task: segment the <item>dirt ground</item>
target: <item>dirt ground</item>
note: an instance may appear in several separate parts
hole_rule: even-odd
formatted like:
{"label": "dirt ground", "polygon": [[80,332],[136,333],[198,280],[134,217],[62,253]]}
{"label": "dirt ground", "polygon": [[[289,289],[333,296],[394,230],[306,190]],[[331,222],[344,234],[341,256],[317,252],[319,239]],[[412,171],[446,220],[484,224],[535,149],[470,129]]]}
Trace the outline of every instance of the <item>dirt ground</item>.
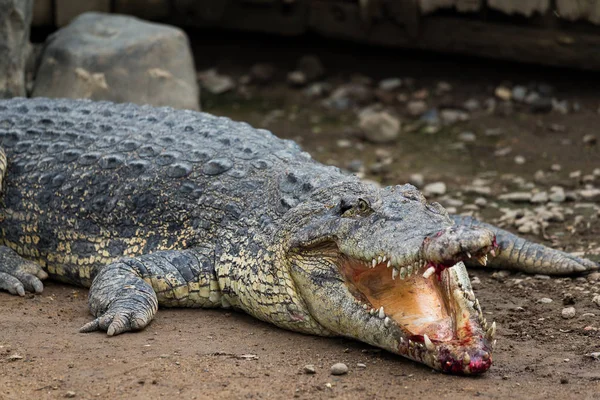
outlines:
{"label": "dirt ground", "polygon": [[[480,377],[445,376],[421,365],[358,342],[340,338],[320,338],[284,331],[237,312],[175,309],[161,309],[152,324],[142,332],[110,338],[101,333],[79,334],[76,330],[90,319],[86,305],[87,290],[49,282],[43,294],[19,298],[0,292],[0,399],[53,398],[176,398],[180,399],[297,398],[491,398],[547,399],[552,398],[600,399],[600,361],[589,355],[600,351],[600,308],[591,301],[600,291],[600,281],[587,276],[554,278],[480,269],[472,271],[475,292],[489,320],[498,322],[498,341],[492,369]],[[386,184],[407,182],[412,174],[422,173],[426,182],[445,181],[449,197],[464,199],[464,205],[455,205],[458,212],[472,212],[490,222],[498,220],[500,207],[535,208],[531,204],[493,204],[499,194],[533,187],[544,191],[557,184],[572,192],[585,187],[575,171],[587,176],[600,166],[600,145],[582,141],[586,134],[598,135],[600,96],[598,79],[591,74],[487,61],[341,45],[314,48],[314,43],[229,38],[195,42],[198,69],[216,66],[223,72],[239,78],[256,62],[272,62],[280,71],[271,84],[220,95],[202,95],[205,110],[270,129],[281,136],[297,140],[318,160],[345,168],[354,159],[364,166],[365,177]],[[430,90],[430,106],[459,105],[470,98],[485,103],[497,86],[545,82],[554,87],[554,97],[579,104],[578,111],[533,113],[526,107],[471,113],[468,121],[445,127],[435,133],[406,129],[393,144],[377,145],[365,141],[356,130],[356,110],[330,111],[285,84],[285,73],[293,68],[296,58],[306,53],[317,52],[328,70],[327,80],[335,86],[360,73],[377,81],[390,76],[414,78],[414,84],[404,92],[409,96],[422,89]],[[600,231],[598,202],[579,200],[563,202],[564,221],[550,223],[542,233],[528,238],[600,261]],[[485,196],[488,206],[470,207],[480,195],[466,189],[476,178],[486,180],[492,192]],[[350,372],[343,376],[331,376],[330,366],[338,362],[347,363]],[[457,147],[459,134],[473,131],[477,139]],[[576,308],[576,316],[566,320],[560,313],[568,305]],[[441,95],[434,94],[441,81],[449,83],[452,89]],[[382,169],[377,163],[382,154],[393,159]],[[315,375],[302,372],[307,363],[315,366]],[[510,154],[496,157],[495,152],[510,146]],[[600,187],[599,175],[587,184]],[[403,111],[404,105],[391,102],[390,107]],[[403,116],[405,127],[415,120]],[[551,169],[552,164],[561,164],[560,172]],[[515,163],[515,156],[522,156],[525,163]]]}

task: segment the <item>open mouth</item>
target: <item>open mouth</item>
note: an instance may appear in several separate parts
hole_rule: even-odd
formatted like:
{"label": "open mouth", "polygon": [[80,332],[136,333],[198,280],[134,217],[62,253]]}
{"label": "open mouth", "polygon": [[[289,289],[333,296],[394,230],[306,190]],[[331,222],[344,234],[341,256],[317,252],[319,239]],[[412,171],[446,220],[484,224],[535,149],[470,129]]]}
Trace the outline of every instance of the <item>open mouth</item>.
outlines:
{"label": "open mouth", "polygon": [[358,303],[371,317],[382,319],[385,328],[397,327],[401,332],[399,353],[446,371],[456,373],[476,373],[486,371],[491,364],[491,348],[496,325],[488,326],[471,289],[457,282],[452,270],[457,263],[472,258],[485,265],[489,255],[494,257],[497,247],[496,242],[469,253],[465,251],[442,263],[433,262],[422,258],[408,265],[396,265],[392,257],[383,255],[370,260],[361,260],[342,254],[338,264],[348,289]]}

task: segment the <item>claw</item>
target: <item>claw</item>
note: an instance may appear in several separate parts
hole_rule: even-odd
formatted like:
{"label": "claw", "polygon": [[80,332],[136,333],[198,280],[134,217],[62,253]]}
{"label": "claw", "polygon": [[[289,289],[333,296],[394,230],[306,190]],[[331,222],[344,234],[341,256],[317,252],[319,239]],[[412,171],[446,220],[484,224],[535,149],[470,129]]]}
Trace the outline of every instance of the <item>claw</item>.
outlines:
{"label": "claw", "polygon": [[494,337],[496,332],[496,325],[495,321],[494,321],[491,326],[486,332],[486,339],[490,341],[493,340]]}

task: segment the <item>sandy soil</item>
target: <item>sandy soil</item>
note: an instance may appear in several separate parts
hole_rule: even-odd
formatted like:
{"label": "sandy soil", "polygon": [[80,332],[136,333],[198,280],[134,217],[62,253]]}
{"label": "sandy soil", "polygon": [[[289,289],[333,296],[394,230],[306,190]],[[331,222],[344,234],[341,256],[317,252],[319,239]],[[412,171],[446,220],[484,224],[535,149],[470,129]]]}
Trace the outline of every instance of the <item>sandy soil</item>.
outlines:
{"label": "sandy soil", "polygon": [[[79,334],[76,330],[90,319],[86,305],[87,290],[49,282],[43,294],[18,298],[0,292],[0,399],[51,398],[177,398],[183,399],[294,398],[515,398],[538,399],[557,398],[600,399],[600,361],[585,355],[600,351],[600,308],[590,300],[600,289],[600,282],[584,277],[552,278],[474,269],[475,291],[489,319],[498,322],[498,344],[492,369],[482,376],[468,378],[444,375],[407,360],[352,340],[320,338],[284,331],[240,313],[211,310],[160,310],[153,323],[144,331],[110,338],[101,333]],[[444,59],[412,53],[396,54],[369,51],[364,63],[350,62],[358,50],[320,49],[333,79],[344,80],[354,71],[380,78],[387,76],[413,76],[419,87],[433,88],[441,79],[453,85],[451,97],[432,101],[460,104],[471,96],[484,101],[504,79],[518,84],[541,79],[555,85],[558,97],[581,103],[580,112],[566,114],[535,114],[517,109],[507,116],[500,113],[472,116],[471,121],[428,137],[414,133],[403,135],[394,146],[366,144],[355,133],[354,112],[330,114],[281,83],[254,89],[250,101],[238,94],[204,98],[206,110],[265,126],[283,136],[296,139],[319,160],[344,166],[354,158],[370,164],[381,146],[392,152],[395,160],[386,170],[366,175],[385,184],[406,181],[412,172],[424,173],[427,182],[441,180],[448,184],[450,195],[456,195],[475,178],[494,170],[498,175],[492,184],[493,196],[510,189],[510,180],[503,180],[500,174],[511,173],[530,182],[538,168],[548,172],[552,163],[560,163],[563,169],[537,185],[546,189],[557,182],[569,190],[579,186],[568,175],[576,169],[587,175],[600,166],[599,148],[582,144],[583,135],[596,132],[600,122],[598,84],[591,76],[570,71],[550,70],[540,75],[538,69],[469,60]],[[283,69],[292,67],[291,60],[306,50],[300,46],[278,53],[274,45],[245,43],[247,51],[232,55],[233,42],[223,42],[205,50],[199,68],[217,64],[232,74],[243,73],[255,61],[272,61]],[[586,252],[598,261],[600,228],[597,214],[587,215],[584,222],[575,223],[578,210],[563,221],[550,224],[544,238],[530,238],[571,251]],[[461,131],[475,131],[479,140],[458,151],[447,150]],[[329,374],[330,365],[342,361],[349,366],[349,374],[337,377]],[[275,107],[283,110],[285,117],[265,124],[265,116]],[[574,319],[562,319],[563,300],[577,309]],[[509,145],[515,150],[507,157],[492,157],[494,150]],[[493,210],[482,209],[481,216],[491,221],[498,215]],[[484,130],[500,128],[504,134],[486,138]],[[304,365],[315,365],[316,374],[303,373]],[[514,155],[522,155],[527,161],[522,165],[514,164]],[[338,139],[351,140],[350,148],[339,147]],[[548,128],[552,123],[566,127],[560,133]],[[312,115],[320,115],[319,130],[310,120]],[[567,207],[579,210],[576,203],[569,203]],[[551,303],[538,302],[543,298],[553,299]]]}

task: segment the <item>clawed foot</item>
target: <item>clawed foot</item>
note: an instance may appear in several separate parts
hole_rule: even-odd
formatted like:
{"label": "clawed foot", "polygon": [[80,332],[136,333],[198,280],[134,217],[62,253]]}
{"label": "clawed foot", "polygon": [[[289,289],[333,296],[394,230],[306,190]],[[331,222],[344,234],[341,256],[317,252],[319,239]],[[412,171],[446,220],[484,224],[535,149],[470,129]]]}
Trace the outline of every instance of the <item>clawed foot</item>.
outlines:
{"label": "clawed foot", "polygon": [[122,299],[114,301],[107,311],[97,318],[80,328],[80,332],[84,333],[96,331],[106,331],[109,337],[126,332],[140,330],[147,326],[152,319],[154,312],[150,312],[145,308],[139,309],[140,304],[134,301],[127,299]]}
{"label": "clawed foot", "polygon": [[49,276],[39,265],[24,259],[12,250],[4,246],[0,246],[0,290],[4,290],[14,295],[24,296],[26,292],[39,293],[43,292],[43,283],[40,281],[45,279]]}

